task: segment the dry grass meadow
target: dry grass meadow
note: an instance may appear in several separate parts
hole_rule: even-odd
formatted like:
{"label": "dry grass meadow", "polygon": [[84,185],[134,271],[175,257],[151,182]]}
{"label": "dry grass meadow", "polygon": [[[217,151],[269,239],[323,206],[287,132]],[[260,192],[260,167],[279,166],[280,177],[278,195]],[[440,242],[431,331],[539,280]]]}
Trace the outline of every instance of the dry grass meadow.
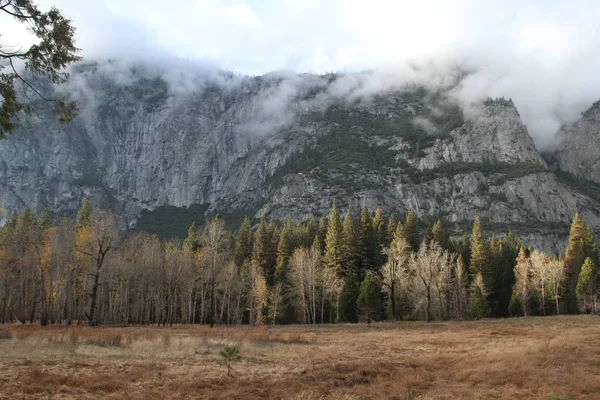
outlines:
{"label": "dry grass meadow", "polygon": [[[127,399],[226,398],[249,399],[265,398],[286,399],[544,399],[556,398],[581,399],[600,399],[600,318],[592,316],[556,317],[435,323],[407,322],[392,324],[261,327],[222,327],[182,326],[169,328],[32,326],[0,325],[0,399],[57,399],[86,398]],[[234,377],[228,379],[225,367],[219,363],[219,350],[229,342],[240,346],[241,359],[234,364]]]}

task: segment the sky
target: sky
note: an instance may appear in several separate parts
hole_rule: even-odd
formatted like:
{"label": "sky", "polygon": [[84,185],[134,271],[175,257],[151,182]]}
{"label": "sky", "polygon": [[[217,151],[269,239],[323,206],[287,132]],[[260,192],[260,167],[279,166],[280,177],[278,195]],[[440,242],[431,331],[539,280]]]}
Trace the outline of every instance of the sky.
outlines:
{"label": "sky", "polygon": [[[600,96],[600,28],[600,0],[398,0],[394,1],[374,0],[285,0],[269,1],[179,0],[168,2],[161,0],[36,0],[43,10],[53,5],[74,21],[78,46],[87,60],[112,58],[162,63],[175,58],[206,63],[242,74],[261,74],[276,70],[303,72],[358,71],[369,69],[400,75],[415,67],[431,70],[436,79],[442,79],[458,67],[471,71],[455,95],[465,103],[490,96],[512,98],[538,146],[547,146],[562,125],[573,121]],[[25,40],[16,26],[10,43]]]}

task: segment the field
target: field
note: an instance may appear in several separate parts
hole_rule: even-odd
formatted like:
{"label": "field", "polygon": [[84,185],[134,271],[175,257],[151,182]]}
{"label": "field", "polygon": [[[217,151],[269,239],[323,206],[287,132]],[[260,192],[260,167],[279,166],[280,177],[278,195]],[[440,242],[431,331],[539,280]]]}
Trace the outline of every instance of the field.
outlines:
{"label": "field", "polygon": [[[0,399],[39,398],[65,399],[76,398],[139,399],[188,398],[212,398],[353,399],[393,398],[398,399],[600,399],[600,318],[592,316],[556,317],[435,323],[405,322],[393,324],[260,327],[227,327],[181,326],[169,328],[113,327],[98,328],[55,326],[0,325]],[[220,361],[219,349],[230,342],[239,346],[241,359],[233,364],[233,377],[227,377],[226,368]]]}

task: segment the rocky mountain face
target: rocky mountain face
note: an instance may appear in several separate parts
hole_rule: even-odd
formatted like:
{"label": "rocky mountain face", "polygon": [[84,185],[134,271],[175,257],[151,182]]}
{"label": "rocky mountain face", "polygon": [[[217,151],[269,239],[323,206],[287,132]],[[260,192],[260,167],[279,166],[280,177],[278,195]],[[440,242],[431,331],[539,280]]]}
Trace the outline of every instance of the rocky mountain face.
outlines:
{"label": "rocky mountain face", "polygon": [[[344,76],[280,75],[246,78],[227,75],[187,82],[183,90],[163,75],[131,70],[124,77],[98,65],[86,65],[75,71],[68,89],[79,101],[81,113],[71,125],[62,126],[42,110],[0,145],[0,202],[6,210],[49,209],[57,215],[73,215],[86,195],[98,206],[110,208],[121,214],[132,228],[144,209],[148,216],[160,206],[188,207],[201,204],[207,212],[236,212],[282,219],[288,212],[297,218],[327,213],[333,199],[343,208],[382,207],[386,212],[403,213],[412,208],[419,216],[443,217],[455,224],[455,235],[468,228],[476,215],[484,218],[489,229],[501,232],[513,229],[525,242],[553,251],[563,249],[570,219],[578,211],[593,227],[600,227],[600,205],[590,193],[584,193],[552,171],[536,149],[512,101],[487,101],[476,115],[465,122],[458,107],[417,87],[405,87],[383,92],[359,94]],[[574,153],[587,146],[572,142],[557,154],[561,169],[599,181],[600,171],[590,145],[583,160],[574,161]],[[594,137],[596,110],[574,128]]]}
{"label": "rocky mountain face", "polygon": [[558,168],[580,178],[600,183],[600,100],[592,105],[586,112],[584,112],[579,120],[573,124],[562,129],[558,135],[559,142],[555,150],[551,155]]}

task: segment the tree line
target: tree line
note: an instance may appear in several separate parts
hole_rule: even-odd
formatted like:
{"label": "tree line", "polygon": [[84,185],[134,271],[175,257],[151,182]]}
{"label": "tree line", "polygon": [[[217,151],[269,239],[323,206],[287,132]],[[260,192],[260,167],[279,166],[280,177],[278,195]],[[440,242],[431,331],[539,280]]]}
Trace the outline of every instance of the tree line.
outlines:
{"label": "tree line", "polygon": [[525,248],[511,232],[488,239],[483,235],[480,218],[475,219],[471,234],[453,239],[441,220],[428,227],[411,211],[398,223],[393,216],[386,217],[380,209],[373,213],[364,207],[358,216],[348,212],[342,215],[334,202],[329,216],[297,222],[288,216],[282,223],[262,219],[256,228],[246,217],[236,232],[228,230],[219,216],[209,219],[203,228],[193,223],[184,241],[163,240],[145,233],[124,235],[119,219],[114,213],[93,208],[89,200],[84,200],[75,221],[66,218],[55,225],[47,212],[37,215],[28,209],[12,215],[0,230],[0,318],[2,322],[17,322],[111,324],[245,324],[326,323],[389,320],[445,320],[587,312],[596,313],[600,284],[598,253],[593,232],[578,214],[573,219],[567,250],[563,256],[550,256],[537,249]]}

